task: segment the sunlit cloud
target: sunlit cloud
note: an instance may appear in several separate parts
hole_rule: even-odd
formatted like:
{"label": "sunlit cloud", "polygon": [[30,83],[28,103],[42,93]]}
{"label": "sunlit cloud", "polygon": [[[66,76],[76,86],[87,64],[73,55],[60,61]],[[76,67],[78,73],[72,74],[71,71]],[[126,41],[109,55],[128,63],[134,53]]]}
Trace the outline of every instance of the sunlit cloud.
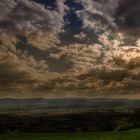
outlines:
{"label": "sunlit cloud", "polygon": [[[67,28],[67,16],[74,16],[74,15],[70,15],[71,7],[67,5],[64,0],[57,0],[55,4],[57,6],[52,9],[43,4],[27,0],[17,0],[13,1],[9,0],[1,0],[0,5],[0,80],[0,92],[26,93],[31,92],[43,93],[54,90],[63,90],[67,91],[74,90],[87,90],[96,92],[100,92],[104,91],[110,93],[117,89],[120,92],[124,91],[139,92],[140,78],[140,57],[139,20],[140,11],[138,7],[140,3],[136,0],[133,1],[129,0],[108,0],[106,1],[102,0],[96,1],[98,0],[75,0],[75,3],[80,4],[82,8],[77,10],[75,7],[73,14],[82,22],[81,28],[75,23],[71,26],[76,26],[82,30],[74,33]],[[88,38],[89,30],[93,35],[93,42],[78,43],[76,42],[64,44],[62,35],[64,36],[68,34],[76,40],[82,41]],[[69,42],[69,38],[67,38],[66,42]]]}

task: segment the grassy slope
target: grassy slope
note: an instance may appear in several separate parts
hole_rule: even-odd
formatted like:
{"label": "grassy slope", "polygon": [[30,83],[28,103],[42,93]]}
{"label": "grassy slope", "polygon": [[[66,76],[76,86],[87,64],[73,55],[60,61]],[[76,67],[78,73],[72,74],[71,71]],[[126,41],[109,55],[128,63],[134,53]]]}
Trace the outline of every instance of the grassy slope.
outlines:
{"label": "grassy slope", "polygon": [[18,134],[4,135],[0,135],[0,140],[140,140],[140,129],[136,129],[134,130],[123,132],[118,132],[114,133],[116,132],[108,133],[110,132],[104,133],[69,133],[55,134],[51,133],[53,134]]}

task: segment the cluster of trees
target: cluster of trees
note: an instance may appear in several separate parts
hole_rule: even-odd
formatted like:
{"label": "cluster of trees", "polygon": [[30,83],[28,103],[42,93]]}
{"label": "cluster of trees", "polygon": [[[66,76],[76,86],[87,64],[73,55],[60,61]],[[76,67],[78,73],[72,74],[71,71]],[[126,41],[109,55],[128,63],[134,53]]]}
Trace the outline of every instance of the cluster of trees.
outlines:
{"label": "cluster of trees", "polygon": [[29,133],[42,132],[40,133],[47,132],[83,132],[104,131],[121,131],[140,127],[140,120],[139,122],[140,114],[140,109],[136,109],[132,111],[134,112],[125,112],[119,111],[121,112],[115,111],[106,111],[102,112],[96,111],[80,113],[70,114],[61,115],[49,116],[47,114],[42,116],[28,116],[8,115],[0,115],[0,133],[12,133],[16,132],[21,133],[19,132],[25,133]]}

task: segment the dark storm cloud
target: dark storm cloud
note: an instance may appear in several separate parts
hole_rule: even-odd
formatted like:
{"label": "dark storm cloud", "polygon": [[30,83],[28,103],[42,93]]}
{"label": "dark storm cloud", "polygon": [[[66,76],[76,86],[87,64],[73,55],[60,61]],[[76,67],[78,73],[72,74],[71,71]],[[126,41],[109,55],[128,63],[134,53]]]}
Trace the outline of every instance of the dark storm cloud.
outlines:
{"label": "dark storm cloud", "polygon": [[134,35],[139,35],[140,33],[140,1],[138,0],[121,0],[119,1],[119,5],[116,9],[116,12],[114,16],[115,20],[116,23],[118,27],[122,29],[127,31],[129,33],[136,34]]}
{"label": "dark storm cloud", "polygon": [[96,31],[110,29],[122,31],[122,32],[126,32],[130,34],[139,35],[140,29],[140,1],[138,0],[97,0],[86,0],[88,1],[80,0],[75,0],[78,2],[82,4],[84,8],[83,10],[80,10],[76,12],[78,17],[83,21],[83,25],[85,28],[89,28],[94,30]]}
{"label": "dark storm cloud", "polygon": [[81,10],[76,11],[77,16],[81,19],[83,23],[83,27],[86,28],[88,28],[98,32],[98,31],[103,30],[104,30],[109,27],[115,27],[114,17],[113,16],[115,13],[115,9],[118,5],[118,0],[105,0],[107,1],[103,0],[98,0],[100,1],[94,0],[86,0],[88,1],[82,0],[76,0],[76,2],[81,3],[83,5],[83,9]]}

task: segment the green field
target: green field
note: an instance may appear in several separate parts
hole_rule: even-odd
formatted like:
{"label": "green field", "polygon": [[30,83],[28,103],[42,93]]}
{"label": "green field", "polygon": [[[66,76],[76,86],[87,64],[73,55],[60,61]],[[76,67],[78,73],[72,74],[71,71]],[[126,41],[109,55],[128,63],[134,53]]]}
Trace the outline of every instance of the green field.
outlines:
{"label": "green field", "polygon": [[136,130],[127,131],[123,132],[114,132],[98,133],[63,133],[53,134],[55,133],[49,134],[9,134],[9,135],[7,134],[3,135],[5,134],[0,135],[0,140],[140,140],[140,129],[136,129]]}

